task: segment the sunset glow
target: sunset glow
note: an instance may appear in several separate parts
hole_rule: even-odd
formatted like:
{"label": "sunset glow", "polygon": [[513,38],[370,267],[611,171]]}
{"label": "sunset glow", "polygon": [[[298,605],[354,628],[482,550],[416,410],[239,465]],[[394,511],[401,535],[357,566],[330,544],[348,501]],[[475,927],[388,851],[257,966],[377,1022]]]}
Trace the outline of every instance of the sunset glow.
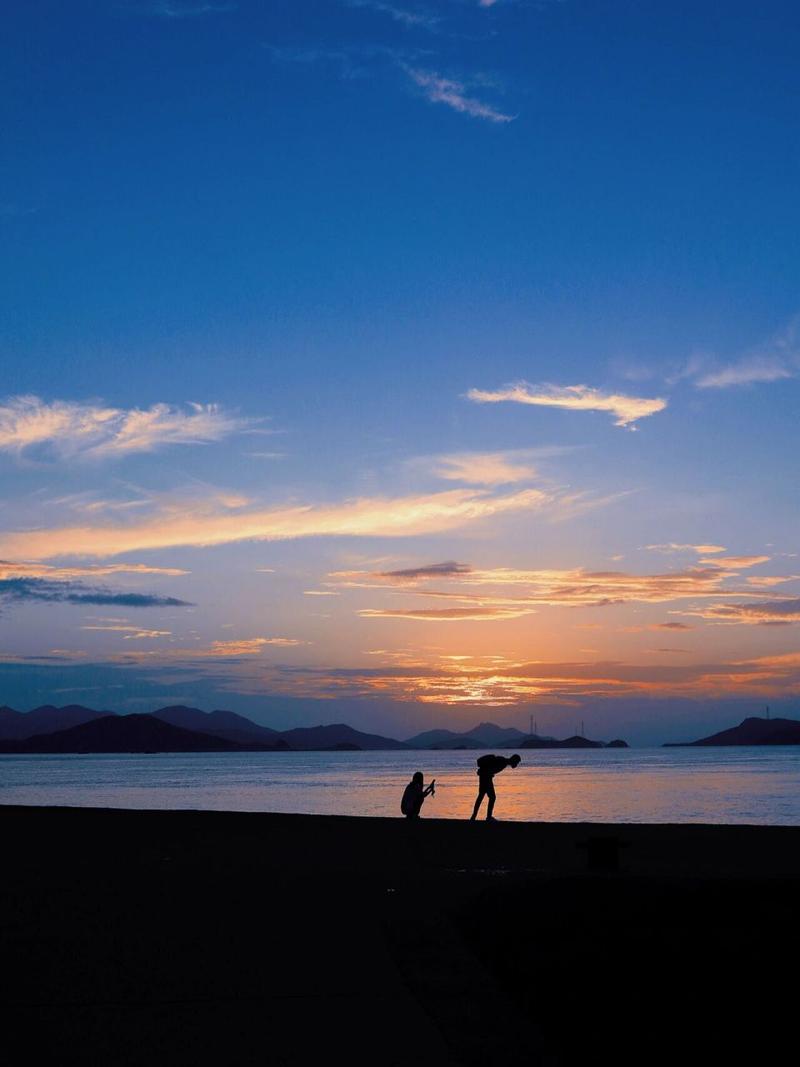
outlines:
{"label": "sunset glow", "polygon": [[796,102],[797,62],[789,33],[744,7],[728,20],[699,9],[689,50],[682,19],[665,6],[657,34],[638,5],[437,1],[430,4],[184,4],[52,5],[45,19],[16,4],[7,39],[37,40],[36,49],[6,46],[14,146],[0,184],[0,227],[6,263],[0,408],[0,705],[83,704],[129,712],[170,704],[233,709],[280,729],[339,720],[401,738],[435,726],[464,729],[490,714],[500,723],[570,732],[578,714],[592,736],[652,743],[707,732],[768,703],[796,712],[800,695],[800,559],[797,470],[800,359]]}

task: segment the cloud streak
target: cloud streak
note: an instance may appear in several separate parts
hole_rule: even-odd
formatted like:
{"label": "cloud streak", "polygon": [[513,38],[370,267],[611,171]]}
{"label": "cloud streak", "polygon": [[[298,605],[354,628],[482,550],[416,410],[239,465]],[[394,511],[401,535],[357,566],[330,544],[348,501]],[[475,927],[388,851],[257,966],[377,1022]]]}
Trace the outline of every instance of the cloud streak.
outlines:
{"label": "cloud streak", "polygon": [[386,578],[403,582],[415,581],[421,579],[461,577],[473,573],[473,568],[468,564],[452,561],[446,561],[441,563],[437,563],[415,567],[374,573],[376,577]]}
{"label": "cloud streak", "polygon": [[742,360],[706,374],[696,380],[695,385],[702,389],[720,389],[753,384],[774,382],[792,377],[794,373],[786,367],[784,363],[775,357],[761,356]]}
{"label": "cloud streak", "polygon": [[615,426],[633,429],[638,420],[660,412],[668,406],[664,398],[644,398],[606,392],[584,385],[559,386],[550,384],[533,385],[523,381],[505,386],[497,390],[469,389],[466,397],[476,403],[490,403],[511,402],[535,406],[554,407],[568,410],[605,412],[613,414]]}
{"label": "cloud streak", "polygon": [[129,552],[180,546],[208,546],[251,540],[285,540],[309,537],[342,536],[402,537],[443,532],[503,514],[542,509],[553,499],[540,490],[528,489],[503,495],[475,489],[455,489],[436,493],[395,498],[363,498],[330,505],[304,505],[263,509],[221,510],[218,502],[165,506],[146,520],[121,524],[92,524],[0,534],[0,554],[39,560],[63,556],[107,557]]}
{"label": "cloud streak", "polygon": [[515,116],[503,113],[488,104],[468,94],[467,86],[462,82],[445,77],[438,73],[417,67],[404,66],[404,70],[410,79],[423,93],[430,102],[443,104],[460,113],[492,122],[496,124],[506,124],[512,122]]}
{"label": "cloud streak", "polygon": [[467,621],[497,621],[516,618],[534,613],[534,609],[526,607],[491,607],[428,609],[362,609],[357,612],[363,618],[398,618],[422,621],[444,622]]}
{"label": "cloud streak", "polygon": [[60,582],[36,578],[10,578],[0,580],[0,602],[9,603],[35,602],[46,603],[66,603],[76,605],[111,605],[135,608],[160,607],[180,607],[189,606],[188,602],[176,598],[128,592],[112,592],[99,589],[93,589],[77,582]]}
{"label": "cloud streak", "polygon": [[431,30],[435,30],[441,22],[441,17],[426,11],[415,9],[402,8],[381,0],[348,0],[349,6],[357,8],[366,8],[387,16],[406,27],[420,27]]}
{"label": "cloud streak", "polygon": [[[600,607],[630,603],[658,604],[690,599],[727,597],[764,599],[764,590],[732,588],[726,584],[739,576],[741,566],[752,566],[765,561],[769,557],[731,557],[726,565],[691,566],[680,570],[641,575],[620,571],[592,571],[581,568],[562,570],[530,570],[506,568],[477,569],[465,564],[449,562],[385,572],[343,571],[331,573],[330,580],[336,587],[387,589],[394,593],[412,592],[419,597],[460,602],[464,604],[521,609],[527,605],[532,609],[541,605],[564,607],[575,606]],[[430,582],[447,581],[448,589],[430,588]],[[784,595],[774,594],[774,603],[787,599]],[[662,624],[667,629],[683,628],[678,625]]]}
{"label": "cloud streak", "polygon": [[749,603],[723,604],[709,605],[686,613],[719,622],[738,625],[788,625],[800,621],[800,598],[796,597]]}
{"label": "cloud streak", "polygon": [[724,546],[712,544],[691,544],[670,542],[659,544],[650,544],[645,546],[646,550],[667,553],[686,551],[690,551],[700,555],[707,555],[725,552],[726,550]]}
{"label": "cloud streak", "polygon": [[60,581],[86,577],[93,578],[123,573],[169,576],[184,576],[191,573],[183,569],[158,567],[141,564],[126,563],[66,567],[58,567],[44,564],[23,562],[19,563],[0,560],[0,580],[14,578],[40,578]]}

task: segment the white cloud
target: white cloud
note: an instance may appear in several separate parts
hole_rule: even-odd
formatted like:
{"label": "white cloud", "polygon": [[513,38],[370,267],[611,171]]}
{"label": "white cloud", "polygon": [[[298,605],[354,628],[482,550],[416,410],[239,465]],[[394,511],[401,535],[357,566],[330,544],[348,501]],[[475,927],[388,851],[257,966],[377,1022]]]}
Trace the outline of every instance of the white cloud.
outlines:
{"label": "white cloud", "polygon": [[666,409],[667,401],[661,398],[642,398],[619,394],[606,393],[598,389],[583,385],[561,386],[547,384],[535,386],[523,381],[509,385],[497,390],[470,389],[467,395],[468,399],[480,403],[513,402],[530,405],[563,408],[573,410],[610,412],[615,418],[615,425],[632,428],[637,420]]}
{"label": "white cloud", "polygon": [[215,404],[189,404],[187,410],[160,403],[145,409],[120,409],[70,401],[55,401],[48,403],[35,396],[18,396],[0,404],[0,450],[22,454],[37,450],[36,454],[61,457],[105,458],[155,450],[166,445],[206,443],[216,441],[251,426],[251,421],[227,413]]}
{"label": "white cloud", "polygon": [[793,377],[793,373],[779,358],[767,356],[756,356],[729,365],[704,375],[696,380],[695,385],[699,388],[724,388],[759,383],[768,383]]}

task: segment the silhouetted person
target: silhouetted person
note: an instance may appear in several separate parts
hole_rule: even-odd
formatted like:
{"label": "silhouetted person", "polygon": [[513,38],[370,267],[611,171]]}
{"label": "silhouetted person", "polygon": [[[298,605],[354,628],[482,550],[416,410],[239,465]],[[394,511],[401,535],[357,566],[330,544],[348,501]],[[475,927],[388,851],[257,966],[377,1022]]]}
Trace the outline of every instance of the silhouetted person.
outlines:
{"label": "silhouetted person", "polygon": [[418,818],[423,803],[426,797],[435,793],[435,779],[426,787],[424,787],[424,780],[422,772],[414,772],[411,780],[404,791],[401,803],[401,811],[407,818],[414,819]]}
{"label": "silhouetted person", "polygon": [[491,754],[483,756],[477,759],[479,783],[479,791],[474,806],[471,820],[475,820],[484,796],[488,797],[486,821],[493,821],[493,813],[496,797],[493,780],[495,775],[509,766],[516,768],[521,761],[521,757],[517,753],[508,758]]}

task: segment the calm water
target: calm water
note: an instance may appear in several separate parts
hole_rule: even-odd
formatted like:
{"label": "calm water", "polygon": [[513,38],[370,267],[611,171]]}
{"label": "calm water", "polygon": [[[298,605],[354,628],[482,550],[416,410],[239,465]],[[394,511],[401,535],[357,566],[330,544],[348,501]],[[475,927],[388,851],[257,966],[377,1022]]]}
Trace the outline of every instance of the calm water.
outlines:
{"label": "calm water", "polygon": [[[0,756],[0,804],[63,805],[94,807],[260,811],[382,816],[398,816],[401,792],[416,768],[437,778],[437,794],[425,802],[425,817],[463,818],[469,814],[476,791],[475,752],[392,753],[278,753],[155,755]],[[520,820],[800,824],[800,748],[734,748],[730,749],[660,749],[530,752],[516,771],[507,768],[496,780],[498,818]]]}

